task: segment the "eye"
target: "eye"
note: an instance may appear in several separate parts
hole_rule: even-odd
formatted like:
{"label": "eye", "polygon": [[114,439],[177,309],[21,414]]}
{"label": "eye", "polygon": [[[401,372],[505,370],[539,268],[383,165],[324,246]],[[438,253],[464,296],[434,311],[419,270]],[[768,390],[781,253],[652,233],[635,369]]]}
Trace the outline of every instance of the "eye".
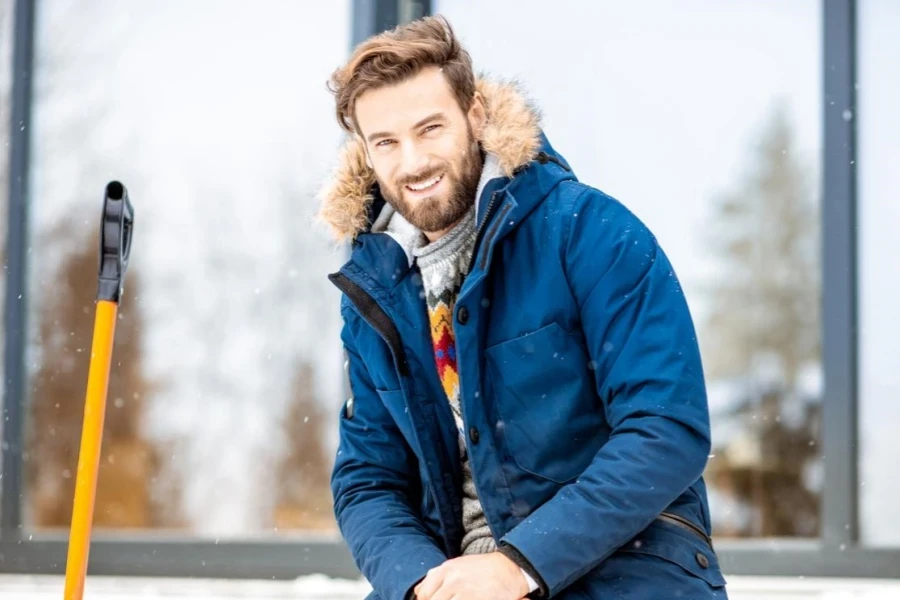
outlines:
{"label": "eye", "polygon": [[385,139],[376,143],[376,146],[382,148],[386,148],[386,147],[394,142],[394,140],[389,139]]}
{"label": "eye", "polygon": [[433,124],[425,127],[424,132],[427,133],[431,131],[435,130],[441,127],[441,125],[439,124]]}

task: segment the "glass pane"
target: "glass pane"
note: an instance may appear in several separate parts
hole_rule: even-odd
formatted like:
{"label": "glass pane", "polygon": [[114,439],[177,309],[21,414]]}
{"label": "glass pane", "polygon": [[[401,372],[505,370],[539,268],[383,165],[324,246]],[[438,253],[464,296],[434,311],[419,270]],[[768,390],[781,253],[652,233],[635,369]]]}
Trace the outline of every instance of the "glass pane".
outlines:
{"label": "glass pane", "polygon": [[[497,77],[518,78],[543,112],[549,139],[569,159],[580,179],[618,197],[650,226],[673,261],[694,313],[705,362],[713,424],[714,448],[706,471],[715,534],[720,537],[815,536],[818,532],[822,469],[819,436],[821,378],[819,328],[820,268],[818,254],[821,67],[820,1],[776,2],[697,0],[674,3],[661,0],[632,3],[589,0],[568,4],[565,11],[547,11],[543,1],[436,1],[434,10],[448,16],[471,52],[477,68]],[[497,22],[518,33],[498,44]]]}
{"label": "glass pane", "polygon": [[887,475],[894,471],[900,448],[895,426],[900,422],[900,375],[897,368],[897,341],[900,337],[900,320],[897,316],[897,307],[900,303],[900,268],[892,252],[900,226],[900,204],[895,196],[900,186],[900,116],[897,109],[900,104],[900,45],[900,3],[865,0],[858,3],[858,131],[859,307],[859,458],[860,530],[862,542],[876,546],[900,546],[900,525],[896,518],[897,499],[900,495],[900,479]]}
{"label": "glass pane", "polygon": [[99,218],[105,184],[116,178],[126,185],[135,210],[134,242],[116,329],[94,523],[101,532],[172,529],[179,534],[209,537],[271,535],[310,529],[335,534],[328,483],[342,390],[339,295],[325,276],[343,261],[323,232],[310,226],[317,190],[341,141],[325,81],[349,49],[349,3],[230,0],[123,2],[114,0],[40,2],[38,22],[33,189],[33,361],[29,448],[26,469],[26,525],[34,531],[69,528],[95,310]]}
{"label": "glass pane", "polygon": [[[2,305],[6,287],[6,249],[8,185],[11,106],[13,18],[12,2],[2,2],[0,6],[0,260],[5,267],[0,275],[0,307]],[[0,383],[3,379],[5,348],[4,319],[0,317]],[[5,418],[0,420],[0,449],[3,449]],[[0,395],[0,414],[3,410],[2,393]],[[0,490],[2,490],[2,479],[0,479]],[[2,493],[0,493],[0,503],[2,503]]]}
{"label": "glass pane", "polygon": [[[8,180],[10,136],[12,68],[13,20],[13,6],[11,2],[0,3],[0,208],[3,212],[0,221],[0,242],[0,251],[3,255],[5,265],[7,219],[6,218],[8,188],[9,184]],[[5,278],[0,273],[0,287]]]}

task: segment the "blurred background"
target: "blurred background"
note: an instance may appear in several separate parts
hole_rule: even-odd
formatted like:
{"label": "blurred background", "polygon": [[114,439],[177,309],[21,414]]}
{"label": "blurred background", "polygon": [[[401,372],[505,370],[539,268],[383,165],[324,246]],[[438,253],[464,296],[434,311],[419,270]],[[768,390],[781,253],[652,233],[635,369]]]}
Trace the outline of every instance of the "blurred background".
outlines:
{"label": "blurred background", "polygon": [[316,191],[328,175],[342,140],[325,80],[363,37],[427,13],[447,15],[485,76],[518,79],[544,113],[545,131],[582,180],[622,200],[654,231],[679,272],[698,329],[709,387],[714,446],[707,470],[715,535],[726,573],[751,586],[754,577],[839,577],[851,580],[900,578],[900,479],[893,474],[900,455],[899,266],[892,250],[900,225],[900,2],[893,0],[637,0],[633,1],[411,0],[0,0],[0,187],[4,312],[0,573],[58,574],[64,571],[94,311],[99,214],[104,186],[112,178],[125,182],[136,210],[136,234],[119,318],[96,505],[92,571],[102,575],[210,576],[267,579],[311,575],[355,577],[335,526],[328,483],[344,391],[337,292],[326,278],[346,257],[312,221]]}

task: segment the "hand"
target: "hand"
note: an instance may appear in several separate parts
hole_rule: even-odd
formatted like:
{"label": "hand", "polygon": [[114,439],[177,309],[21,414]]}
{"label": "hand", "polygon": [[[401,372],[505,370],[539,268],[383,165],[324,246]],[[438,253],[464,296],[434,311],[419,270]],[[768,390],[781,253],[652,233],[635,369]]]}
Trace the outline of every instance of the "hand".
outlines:
{"label": "hand", "polygon": [[459,557],[446,561],[440,566],[429,570],[426,576],[414,589],[416,600],[523,600],[528,593],[528,584],[519,567],[501,552]]}

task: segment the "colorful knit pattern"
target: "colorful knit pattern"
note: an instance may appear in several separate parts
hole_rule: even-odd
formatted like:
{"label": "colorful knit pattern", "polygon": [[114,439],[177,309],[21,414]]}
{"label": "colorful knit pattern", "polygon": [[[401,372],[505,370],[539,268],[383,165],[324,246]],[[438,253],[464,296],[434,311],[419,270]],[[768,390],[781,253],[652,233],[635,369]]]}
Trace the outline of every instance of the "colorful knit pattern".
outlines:
{"label": "colorful knit pattern", "polygon": [[460,390],[453,317],[456,300],[471,261],[476,237],[474,206],[466,217],[453,229],[437,241],[414,250],[422,276],[437,370],[451,408],[456,425],[460,459],[463,472],[462,505],[464,535],[461,545],[461,553],[472,554],[490,552],[496,549],[496,544],[479,499],[467,453],[464,422],[460,405]]}
{"label": "colorful knit pattern", "polygon": [[453,313],[455,302],[471,258],[475,238],[474,211],[470,212],[456,227],[437,241],[417,250],[416,254],[424,285],[435,360],[439,377],[452,407],[457,412],[459,397],[459,377],[457,363],[457,355],[453,325]]}
{"label": "colorful knit pattern", "polygon": [[456,290],[443,290],[440,294],[427,293],[427,300],[431,329],[431,333],[438,374],[448,398],[452,400],[458,400],[459,392],[459,381],[454,333],[452,324],[453,299]]}

